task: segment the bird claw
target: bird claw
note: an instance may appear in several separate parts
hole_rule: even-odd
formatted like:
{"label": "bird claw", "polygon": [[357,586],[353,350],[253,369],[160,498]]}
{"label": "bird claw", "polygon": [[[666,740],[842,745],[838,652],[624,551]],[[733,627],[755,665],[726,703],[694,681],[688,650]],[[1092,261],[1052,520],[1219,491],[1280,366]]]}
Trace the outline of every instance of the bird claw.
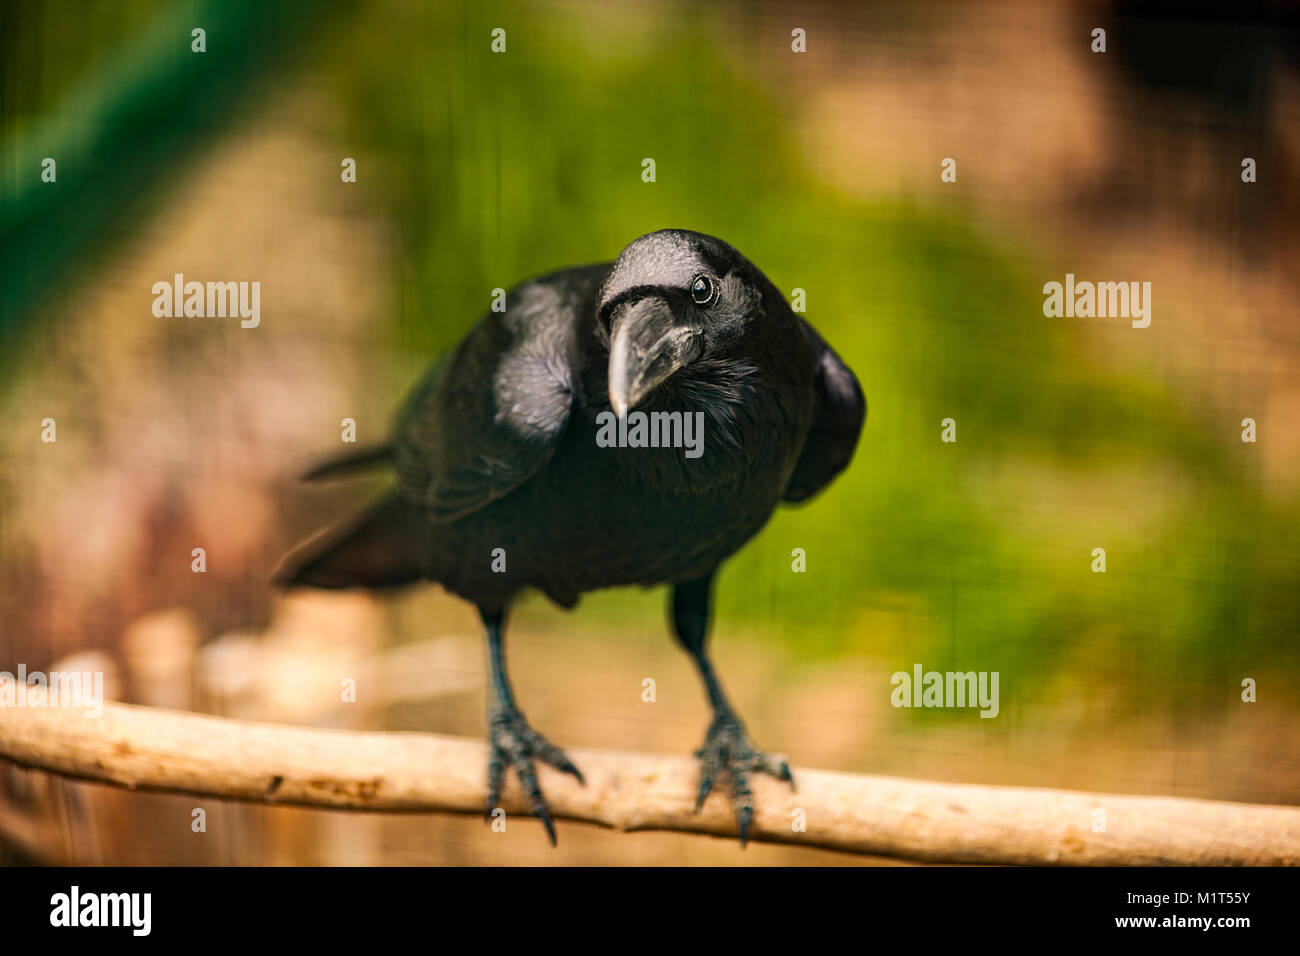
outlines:
{"label": "bird claw", "polygon": [[761,772],[790,783],[792,790],[796,788],[788,763],[778,755],[769,755],[754,746],[739,718],[729,710],[717,710],[706,734],[704,745],[694,753],[701,761],[700,781],[694,811],[699,812],[712,789],[716,777],[722,774],[728,778],[741,846],[746,847],[754,812],[754,802],[748,779],[750,772]]}
{"label": "bird claw", "polygon": [[513,767],[534,814],[542,823],[553,847],[557,844],[555,827],[538,782],[533,762],[536,759],[576,778],[578,782],[585,785],[583,775],[564,752],[532,729],[518,710],[498,708],[490,715],[488,733],[490,752],[488,767],[488,798],[485,815],[489,822],[499,800],[507,765]]}

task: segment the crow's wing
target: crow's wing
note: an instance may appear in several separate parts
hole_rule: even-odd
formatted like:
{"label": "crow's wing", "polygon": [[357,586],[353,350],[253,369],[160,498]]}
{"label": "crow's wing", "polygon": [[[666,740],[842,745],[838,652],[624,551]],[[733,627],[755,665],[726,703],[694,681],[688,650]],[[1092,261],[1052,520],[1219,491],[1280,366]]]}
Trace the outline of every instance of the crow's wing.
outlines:
{"label": "crow's wing", "polygon": [[542,468],[551,457],[568,422],[572,400],[572,381],[569,360],[575,325],[572,301],[550,286],[535,281],[518,289],[505,313],[489,313],[447,360],[436,367],[416,389],[396,425],[393,453],[400,493],[435,522],[450,521],[469,514],[508,493]]}
{"label": "crow's wing", "polygon": [[825,340],[806,321],[802,323],[815,363],[815,392],[814,415],[810,431],[783,496],[784,500],[796,502],[805,500],[818,492],[846,467],[853,455],[867,412],[866,400],[855,376]]}

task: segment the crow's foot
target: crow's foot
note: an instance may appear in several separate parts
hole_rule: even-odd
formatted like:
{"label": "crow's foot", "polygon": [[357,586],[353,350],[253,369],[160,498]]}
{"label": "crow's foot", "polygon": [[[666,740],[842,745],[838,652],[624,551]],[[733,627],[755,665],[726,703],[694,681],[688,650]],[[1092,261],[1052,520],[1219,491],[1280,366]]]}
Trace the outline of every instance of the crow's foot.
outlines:
{"label": "crow's foot", "polygon": [[488,732],[490,751],[488,770],[489,791],[486,813],[489,822],[499,799],[507,765],[513,767],[535,815],[542,821],[552,845],[556,845],[556,831],[538,782],[533,763],[534,758],[573,776],[581,783],[586,784],[583,776],[562,750],[552,744],[530,727],[521,712],[512,708],[496,708],[490,715]]}
{"label": "crow's foot", "polygon": [[746,846],[754,810],[753,797],[747,780],[750,772],[765,773],[790,783],[792,790],[796,787],[789,767],[783,756],[765,754],[754,746],[739,718],[728,709],[717,709],[709,728],[703,745],[695,754],[701,761],[701,773],[695,811],[699,811],[712,788],[716,777],[721,773],[729,779],[732,801],[742,847]]}

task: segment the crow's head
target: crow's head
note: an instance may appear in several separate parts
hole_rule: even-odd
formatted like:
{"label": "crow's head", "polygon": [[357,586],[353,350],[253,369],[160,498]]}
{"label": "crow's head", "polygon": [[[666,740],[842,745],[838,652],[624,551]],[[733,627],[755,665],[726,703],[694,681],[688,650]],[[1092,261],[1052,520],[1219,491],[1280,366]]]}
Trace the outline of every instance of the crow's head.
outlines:
{"label": "crow's head", "polygon": [[756,320],[773,310],[789,311],[769,281],[741,254],[721,240],[692,231],[669,229],[650,233],[635,240],[622,251],[601,288],[597,315],[599,335],[609,348],[608,384],[611,406],[620,417],[639,404],[651,391],[682,370],[705,358],[718,359],[734,353]]}

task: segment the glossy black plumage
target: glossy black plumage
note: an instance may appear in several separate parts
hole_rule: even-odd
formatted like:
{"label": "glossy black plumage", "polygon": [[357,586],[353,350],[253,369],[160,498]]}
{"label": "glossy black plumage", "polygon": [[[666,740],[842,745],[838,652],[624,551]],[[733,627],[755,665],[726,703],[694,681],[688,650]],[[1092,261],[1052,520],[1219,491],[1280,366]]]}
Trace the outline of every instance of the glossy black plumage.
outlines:
{"label": "glossy black plumage", "polygon": [[[567,269],[523,283],[508,294],[506,312],[490,313],[418,385],[398,417],[390,446],[356,455],[360,464],[390,463],[397,477],[394,490],[346,531],[309,545],[288,561],[281,581],[321,587],[384,587],[428,579],[477,604],[494,647],[510,600],[524,587],[537,587],[563,606],[572,606],[585,591],[619,585],[678,584],[681,615],[699,611],[699,641],[677,629],[679,640],[701,661],[711,579],[715,568],[761,528],[781,500],[802,501],[823,488],[850,462],[865,415],[865,400],[851,371],[761,272],[727,244],[702,234],[668,229],[639,238],[614,263]],[[617,403],[635,405],[634,411],[704,414],[702,455],[688,458],[681,448],[598,447],[599,417]],[[315,470],[323,475],[346,467],[346,462]],[[712,671],[701,668],[713,699]],[[712,290],[715,298],[701,305],[695,298]]]}

